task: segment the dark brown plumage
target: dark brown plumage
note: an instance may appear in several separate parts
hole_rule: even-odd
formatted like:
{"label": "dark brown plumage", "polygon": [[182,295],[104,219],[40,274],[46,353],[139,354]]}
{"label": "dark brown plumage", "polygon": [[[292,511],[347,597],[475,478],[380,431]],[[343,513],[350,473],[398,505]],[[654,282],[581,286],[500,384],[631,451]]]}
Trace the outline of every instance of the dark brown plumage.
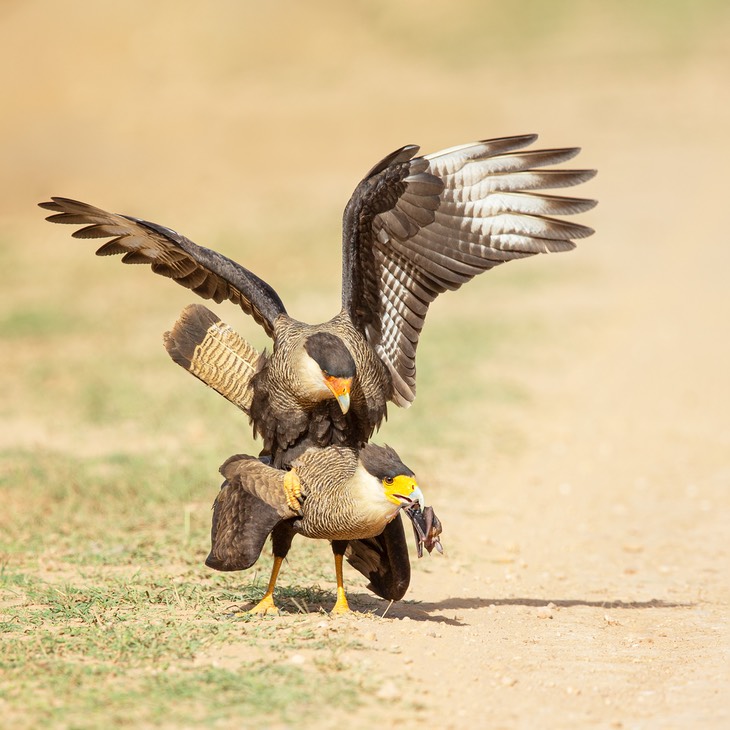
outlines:
{"label": "dark brown plumage", "polygon": [[[359,451],[344,447],[310,448],[294,460],[290,472],[278,469],[250,456],[240,455],[229,458],[220,469],[225,481],[215,502],[211,537],[212,547],[205,564],[219,570],[238,570],[250,567],[258,558],[266,538],[280,523],[288,524],[293,532],[312,538],[331,540],[335,544],[377,536],[396,517],[403,506],[414,507],[409,514],[418,532],[422,497],[412,472],[392,448],[369,444]],[[264,612],[274,607],[273,591],[283,556],[277,556],[268,591],[255,611]],[[342,549],[335,549],[338,595],[335,612],[347,611],[341,569]]]}
{"label": "dark brown plumage", "polygon": [[[255,374],[261,370],[268,357],[265,353],[259,353],[229,326],[203,305],[193,304],[185,308],[169,333],[165,333],[165,346],[173,360],[250,415],[254,389],[252,382]],[[291,522],[278,519],[270,507],[249,491],[239,490],[219,499],[232,499],[229,507],[233,512],[247,516],[236,523],[242,532],[228,541],[228,556],[225,561],[215,558],[213,552],[206,563],[211,567],[220,570],[245,570],[257,560],[267,537],[271,532],[275,556],[283,558],[288,552],[295,533]],[[379,536],[357,539],[345,545],[335,545],[336,549],[347,554],[348,562],[370,580],[368,587],[380,596],[396,600],[404,595],[411,579],[407,543],[399,516]],[[312,429],[323,429],[316,437],[336,443],[343,438],[346,425],[339,409],[333,408],[332,418],[311,418]],[[316,335],[310,341],[327,343],[330,334],[322,338]],[[409,513],[415,528],[420,516]],[[265,409],[260,423],[265,420]]]}
{"label": "dark brown plumage", "polygon": [[[96,252],[101,255],[122,254],[124,263],[149,263],[153,271],[218,302],[228,299],[253,316],[274,340],[273,351],[252,379],[251,420],[275,466],[286,467],[309,446],[345,445],[359,449],[385,418],[388,400],[406,408],[415,398],[416,350],[428,307],[440,292],[456,289],[481,272],[511,259],[574,248],[573,239],[591,235],[592,229],[557,217],[586,211],[596,203],[591,200],[545,194],[533,191],[577,185],[591,178],[595,171],[542,169],[573,158],[579,149],[524,150],[537,138],[534,134],[481,141],[418,158],[416,146],[403,147],[379,162],[358,185],[345,210],[343,221],[343,272],[342,309],[330,322],[311,326],[290,318],[276,292],[253,273],[218,253],[199,246],[169,228],[135,218],[113,214],[73,200],[58,197],[40,206],[53,212],[49,221],[85,226],[73,235],[78,238],[113,238]],[[408,583],[407,556],[400,519],[390,524],[383,536],[351,544],[349,559],[357,565],[401,566],[402,574],[396,579],[372,580],[375,591],[387,598],[401,598]],[[306,342],[321,332],[336,337],[355,363],[355,377],[350,381],[346,373],[329,373]],[[292,535],[274,535],[275,550],[288,550]]]}

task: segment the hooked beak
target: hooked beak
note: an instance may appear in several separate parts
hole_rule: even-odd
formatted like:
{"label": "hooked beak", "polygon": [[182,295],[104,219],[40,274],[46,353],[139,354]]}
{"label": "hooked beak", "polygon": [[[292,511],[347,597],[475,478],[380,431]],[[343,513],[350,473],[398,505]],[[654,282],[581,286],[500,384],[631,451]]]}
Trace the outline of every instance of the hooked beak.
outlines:
{"label": "hooked beak", "polygon": [[340,395],[336,397],[341,410],[344,415],[348,412],[350,405],[350,398],[349,393]]}
{"label": "hooked beak", "polygon": [[425,507],[425,498],[420,488],[415,484],[414,487],[410,494],[406,496],[396,494],[395,496],[403,501],[403,507],[407,507],[417,502],[422,511]]}
{"label": "hooked beak", "polygon": [[340,408],[343,414],[347,413],[350,407],[350,392],[352,384],[352,378],[339,378],[327,375],[325,378],[325,383],[337,400]]}

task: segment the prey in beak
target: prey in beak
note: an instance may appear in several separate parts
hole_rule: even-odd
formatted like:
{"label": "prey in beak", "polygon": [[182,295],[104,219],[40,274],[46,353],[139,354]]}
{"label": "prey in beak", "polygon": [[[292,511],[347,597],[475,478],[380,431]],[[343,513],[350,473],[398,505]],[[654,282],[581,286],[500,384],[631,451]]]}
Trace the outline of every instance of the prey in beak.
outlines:
{"label": "prey in beak", "polygon": [[430,555],[434,548],[443,555],[443,549],[439,537],[442,531],[442,525],[431,506],[424,506],[422,501],[413,501],[403,507],[404,512],[411,520],[413,527],[418,557],[422,558],[424,546]]}
{"label": "prey in beak", "polygon": [[424,509],[425,503],[425,498],[420,488],[413,482],[413,487],[407,496],[402,494],[394,494],[393,496],[400,500],[404,509],[408,509],[417,504],[421,510]]}

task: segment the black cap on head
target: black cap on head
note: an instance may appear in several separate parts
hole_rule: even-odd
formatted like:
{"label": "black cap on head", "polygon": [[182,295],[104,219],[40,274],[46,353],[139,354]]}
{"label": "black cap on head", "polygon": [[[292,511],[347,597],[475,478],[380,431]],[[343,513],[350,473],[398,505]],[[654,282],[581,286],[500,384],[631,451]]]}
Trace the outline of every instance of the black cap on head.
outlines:
{"label": "black cap on head", "polygon": [[356,369],[353,357],[340,338],[330,333],[320,332],[308,337],[305,344],[305,349],[308,355],[317,362],[322,371],[329,375],[340,378],[351,378],[355,376]]}
{"label": "black cap on head", "polygon": [[374,476],[380,479],[388,477],[393,478],[400,475],[414,476],[413,471],[408,468],[401,460],[395,450],[388,446],[381,446],[373,444],[368,444],[360,450],[359,457],[367,471]]}

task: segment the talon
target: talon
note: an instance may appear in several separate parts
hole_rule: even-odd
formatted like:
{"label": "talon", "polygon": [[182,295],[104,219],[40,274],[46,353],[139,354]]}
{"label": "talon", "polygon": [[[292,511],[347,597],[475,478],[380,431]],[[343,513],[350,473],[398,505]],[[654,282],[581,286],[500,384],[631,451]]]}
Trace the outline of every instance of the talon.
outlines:
{"label": "talon", "polygon": [[245,612],[250,615],[265,615],[269,610],[273,610],[279,612],[279,608],[275,605],[272,594],[266,594],[257,605]]}
{"label": "talon", "polygon": [[332,615],[340,615],[348,613],[351,611],[345,593],[344,588],[338,587],[337,592],[337,597],[336,602],[331,612]]}
{"label": "talon", "polygon": [[292,511],[300,513],[301,509],[300,496],[301,498],[301,484],[295,470],[291,470],[284,475],[283,487],[286,497],[287,504]]}
{"label": "talon", "polygon": [[274,602],[273,596],[279,572],[284,558],[280,556],[275,556],[269,581],[266,592],[260,602],[246,613],[252,615],[265,615],[269,610],[273,610],[279,613],[279,609]]}

